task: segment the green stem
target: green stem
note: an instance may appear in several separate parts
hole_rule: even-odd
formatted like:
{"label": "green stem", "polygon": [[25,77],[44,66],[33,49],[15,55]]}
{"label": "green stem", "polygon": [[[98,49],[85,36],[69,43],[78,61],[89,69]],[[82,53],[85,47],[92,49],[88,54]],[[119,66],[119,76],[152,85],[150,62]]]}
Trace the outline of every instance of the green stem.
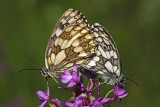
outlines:
{"label": "green stem", "polygon": [[114,91],[114,89],[110,90],[105,96],[104,99],[106,99],[110,93]]}

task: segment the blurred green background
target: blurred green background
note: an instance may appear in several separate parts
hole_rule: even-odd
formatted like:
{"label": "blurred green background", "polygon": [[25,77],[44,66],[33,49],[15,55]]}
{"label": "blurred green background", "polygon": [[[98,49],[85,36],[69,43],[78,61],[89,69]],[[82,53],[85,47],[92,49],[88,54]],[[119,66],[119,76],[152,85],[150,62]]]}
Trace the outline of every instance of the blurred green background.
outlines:
{"label": "blurred green background", "polygon": [[[46,91],[46,83],[45,78],[40,75],[39,71],[28,71],[19,73],[18,70],[25,68],[40,68],[44,67],[44,56],[47,43],[55,24],[63,13],[63,12],[69,8],[73,8],[80,11],[84,14],[91,25],[97,22],[104,26],[111,34],[119,50],[122,62],[123,70],[123,74],[126,75],[146,71],[148,72],[144,74],[139,74],[130,78],[140,83],[141,88],[129,81],[126,82],[126,89],[129,94],[124,100],[123,98],[121,107],[158,107],[160,104],[159,90],[160,86],[160,69],[159,71],[160,64],[159,60],[160,56],[160,0],[87,0],[24,0],[0,0],[0,107],[36,107],[40,104],[35,91],[40,90]],[[51,79],[49,79],[51,90],[51,96],[65,101],[68,98],[69,94],[64,91],[59,90],[55,87],[56,83]],[[104,84],[101,90],[101,95],[104,96],[110,87]],[[20,57],[34,64],[32,65],[20,59]],[[110,107],[114,107],[118,105],[118,100],[117,103],[111,104]]]}

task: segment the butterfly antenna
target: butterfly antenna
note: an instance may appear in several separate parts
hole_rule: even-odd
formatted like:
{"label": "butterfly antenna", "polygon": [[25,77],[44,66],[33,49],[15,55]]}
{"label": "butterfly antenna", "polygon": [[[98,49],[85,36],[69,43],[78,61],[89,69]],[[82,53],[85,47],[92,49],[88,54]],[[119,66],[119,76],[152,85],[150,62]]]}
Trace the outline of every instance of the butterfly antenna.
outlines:
{"label": "butterfly antenna", "polygon": [[22,69],[18,71],[20,72],[25,71],[36,70],[42,71],[42,69]]}
{"label": "butterfly antenna", "polygon": [[39,66],[35,64],[34,64],[27,60],[23,58],[18,58],[23,61],[36,67],[39,68]]}
{"label": "butterfly antenna", "polygon": [[31,63],[32,62],[25,60],[27,59],[22,58],[18,58],[21,60],[25,62],[35,66],[35,64]]}
{"label": "butterfly antenna", "polygon": [[133,83],[140,87],[142,86],[135,81],[127,77],[125,77]]}
{"label": "butterfly antenna", "polygon": [[148,71],[143,71],[145,72],[140,72],[128,75],[127,77],[126,75],[126,78],[139,74],[143,74],[147,72]]}

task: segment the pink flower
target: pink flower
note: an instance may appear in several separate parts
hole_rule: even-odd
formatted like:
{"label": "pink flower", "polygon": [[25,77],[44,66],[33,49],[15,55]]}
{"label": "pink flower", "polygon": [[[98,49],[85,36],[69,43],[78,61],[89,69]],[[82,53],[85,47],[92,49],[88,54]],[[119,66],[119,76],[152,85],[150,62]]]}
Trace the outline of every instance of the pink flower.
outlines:
{"label": "pink flower", "polygon": [[74,103],[67,102],[65,103],[66,107],[84,107],[83,104],[83,100],[82,102],[83,96],[78,96],[80,97],[77,97]]}
{"label": "pink flower", "polygon": [[49,86],[48,84],[46,93],[42,91],[37,91],[37,95],[39,100],[41,101],[39,102],[43,102],[38,106],[41,107],[45,107],[45,105],[47,102],[47,100],[48,102],[50,98],[49,95]]}
{"label": "pink flower", "polygon": [[50,98],[49,95],[50,97],[49,90],[49,85],[47,85],[47,89],[46,93],[42,91],[37,91],[37,95],[39,100],[40,100],[41,104],[40,103],[39,107],[46,107],[45,104],[49,101],[50,101],[57,107],[61,107],[60,103],[61,102],[56,99]]}
{"label": "pink flower", "polygon": [[113,92],[115,97],[119,98],[123,98],[127,96],[128,94],[129,93],[125,93],[124,86],[125,88],[125,85],[121,85],[121,86],[114,85],[114,90],[116,91]]}
{"label": "pink flower", "polygon": [[[98,95],[100,97],[98,99],[94,99],[92,103],[88,104],[92,107],[103,107],[105,104],[110,103],[114,101],[118,98],[120,98],[120,99],[125,97],[129,94],[127,93],[125,93],[124,86],[125,85],[121,85],[120,88],[118,85],[114,85],[114,93],[113,91],[114,96],[111,98],[104,99]],[[98,87],[98,94],[100,94],[100,85],[98,85],[97,89]],[[121,102],[120,102],[118,106],[119,107]]]}
{"label": "pink flower", "polygon": [[80,82],[81,74],[79,71],[79,75],[78,77],[77,70],[77,66],[74,66],[73,69],[73,73],[72,74],[68,71],[64,71],[64,75],[61,76],[61,82],[64,83],[69,83],[67,87],[72,87],[78,83]]}

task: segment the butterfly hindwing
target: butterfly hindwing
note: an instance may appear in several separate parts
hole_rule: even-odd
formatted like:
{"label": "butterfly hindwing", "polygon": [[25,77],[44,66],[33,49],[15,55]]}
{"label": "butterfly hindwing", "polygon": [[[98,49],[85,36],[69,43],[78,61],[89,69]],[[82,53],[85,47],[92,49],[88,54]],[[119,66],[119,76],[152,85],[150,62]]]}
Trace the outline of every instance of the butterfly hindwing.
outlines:
{"label": "butterfly hindwing", "polygon": [[120,59],[118,51],[114,42],[112,38],[105,28],[99,24],[98,23],[94,23],[96,24],[92,25],[91,30],[92,34],[95,38],[98,45],[97,48],[96,52],[96,56],[91,60],[89,61],[85,64],[83,66],[88,69],[101,76],[102,75],[108,75],[110,77],[115,77],[113,76],[119,77],[121,73]]}

